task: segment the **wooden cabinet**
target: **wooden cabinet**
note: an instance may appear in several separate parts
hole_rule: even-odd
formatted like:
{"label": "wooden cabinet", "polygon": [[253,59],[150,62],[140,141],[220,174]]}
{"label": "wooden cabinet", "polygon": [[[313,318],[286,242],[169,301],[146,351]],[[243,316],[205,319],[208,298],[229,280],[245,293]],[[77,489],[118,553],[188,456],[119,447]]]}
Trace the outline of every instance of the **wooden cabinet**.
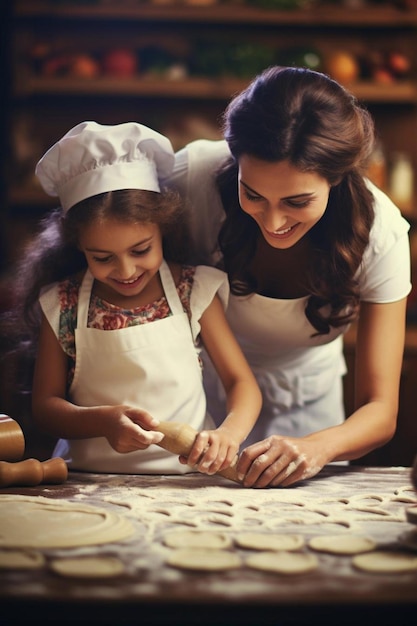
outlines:
{"label": "wooden cabinet", "polygon": [[[195,137],[220,137],[219,118],[229,98],[246,85],[252,76],[268,65],[278,62],[309,63],[318,69],[326,70],[328,61],[335,51],[347,51],[357,60],[357,78],[346,86],[373,112],[388,163],[395,152],[406,152],[417,172],[417,69],[414,65],[417,54],[417,9],[402,9],[398,2],[370,3],[357,10],[335,3],[310,0],[303,9],[279,11],[255,6],[254,0],[223,0],[196,3],[185,0],[121,0],[116,3],[103,0],[87,1],[15,0],[11,30],[12,85],[10,103],[10,140],[12,156],[8,199],[12,207],[49,203],[33,178],[33,166],[43,151],[74,124],[90,118],[107,124],[137,119],[169,135],[176,149]],[[411,62],[411,68],[398,80],[370,76],[370,68],[378,55],[399,52]],[[109,73],[106,58],[114,50],[134,52],[137,64],[136,71],[130,76]]]}

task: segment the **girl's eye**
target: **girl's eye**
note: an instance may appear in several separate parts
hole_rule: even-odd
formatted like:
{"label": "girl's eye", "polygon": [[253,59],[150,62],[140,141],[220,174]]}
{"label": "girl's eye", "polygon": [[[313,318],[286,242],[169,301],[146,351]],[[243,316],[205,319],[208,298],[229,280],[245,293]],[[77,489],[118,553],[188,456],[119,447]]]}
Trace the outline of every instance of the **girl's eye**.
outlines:
{"label": "girl's eye", "polygon": [[312,201],[309,199],[302,201],[294,201],[288,200],[287,202],[288,206],[289,206],[296,209],[298,208],[300,209],[308,207]]}

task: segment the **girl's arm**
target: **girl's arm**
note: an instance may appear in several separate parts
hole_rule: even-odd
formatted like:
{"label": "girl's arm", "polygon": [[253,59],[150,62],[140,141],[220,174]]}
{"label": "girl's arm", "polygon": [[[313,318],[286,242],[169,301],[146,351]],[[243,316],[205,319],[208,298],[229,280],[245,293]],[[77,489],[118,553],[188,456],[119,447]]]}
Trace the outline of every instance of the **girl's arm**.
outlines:
{"label": "girl's arm", "polygon": [[395,433],[398,410],[399,390],[405,336],[406,298],[397,302],[385,304],[362,303],[357,333],[355,375],[355,412],[340,425],[313,433],[301,439],[286,437],[272,436],[243,450],[237,469],[244,479],[244,485],[262,487],[279,485],[286,486],[315,475],[329,462],[356,459],[388,442]]}
{"label": "girl's arm", "polygon": [[212,474],[229,466],[235,457],[241,444],[246,438],[252,429],[258,417],[262,401],[261,393],[255,378],[227,321],[219,297],[215,296],[213,300],[200,319],[202,341],[225,389],[227,400],[227,414],[222,424],[215,430],[202,431],[198,436],[191,452],[187,459],[187,463],[206,473]]}
{"label": "girl's arm", "polygon": [[77,406],[66,400],[66,387],[68,360],[46,318],[43,316],[40,330],[39,343],[34,375],[32,395],[32,411],[35,422],[42,431],[59,438],[80,439],[105,436],[117,452],[128,452],[138,449],[143,449],[162,440],[162,433],[149,430],[158,425],[158,421],[147,413],[125,405],[87,407]]}

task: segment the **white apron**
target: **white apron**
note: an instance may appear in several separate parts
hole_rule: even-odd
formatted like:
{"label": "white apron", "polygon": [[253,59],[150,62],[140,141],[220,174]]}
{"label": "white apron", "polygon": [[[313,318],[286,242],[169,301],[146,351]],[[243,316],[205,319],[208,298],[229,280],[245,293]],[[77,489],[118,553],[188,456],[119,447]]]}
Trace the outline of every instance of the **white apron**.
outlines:
{"label": "white apron", "polygon": [[[206,412],[206,404],[202,381],[202,373],[197,351],[192,338],[188,316],[184,311],[172,275],[164,260],[159,271],[163,287],[172,315],[160,320],[117,330],[106,331],[87,327],[89,303],[94,279],[88,270],[80,287],[77,320],[77,327],[75,331],[76,361],[74,377],[69,393],[70,400],[78,406],[114,405],[125,404],[143,409],[161,421],[178,421],[189,424],[197,430],[214,427]],[[192,470],[178,462],[178,457],[154,444],[147,449],[124,454],[116,453],[105,437],[80,440],[59,440],[54,453],[68,460],[70,468],[87,471],[113,473],[168,473],[181,474]]]}
{"label": "white apron", "polygon": [[[263,404],[259,418],[245,443],[245,447],[272,434],[299,437],[343,422],[344,417],[342,376],[347,372],[343,352],[343,333],[347,327],[332,330],[328,335],[310,337],[315,331],[305,316],[306,297],[290,300],[274,299],[255,294],[247,297],[230,296],[227,312],[228,321],[255,375],[262,392]],[[224,392],[216,373],[204,354],[204,381],[209,412],[217,424],[224,413]]]}

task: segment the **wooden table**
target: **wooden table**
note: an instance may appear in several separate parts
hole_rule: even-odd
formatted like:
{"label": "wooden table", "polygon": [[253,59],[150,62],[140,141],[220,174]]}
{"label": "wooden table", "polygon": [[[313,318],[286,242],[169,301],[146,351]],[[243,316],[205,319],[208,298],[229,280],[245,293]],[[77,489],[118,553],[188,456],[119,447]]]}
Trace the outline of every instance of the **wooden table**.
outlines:
{"label": "wooden table", "polygon": [[[163,545],[164,533],[174,528],[193,528],[219,530],[235,536],[244,531],[302,534],[305,540],[320,534],[350,533],[371,536],[381,547],[402,548],[401,537],[415,528],[406,519],[406,510],[417,503],[417,496],[410,482],[410,468],[327,466],[317,477],[292,488],[283,489],[251,490],[221,478],[192,474],[184,476],[132,476],[71,473],[66,484],[25,488],[9,487],[0,493],[46,496],[108,508],[130,519],[135,527],[135,534],[127,540],[100,546],[43,551],[46,558],[45,568],[32,571],[0,570],[0,623],[5,626],[24,623],[85,624],[112,624],[119,626],[174,624],[189,625],[226,625],[365,624],[404,624],[408,613],[417,617],[417,572],[397,574],[370,574],[354,569],[351,557],[317,553],[319,568],[314,572],[289,576],[262,572],[246,568],[214,573],[182,571],[169,566],[164,562],[170,549]],[[61,578],[47,567],[52,557],[100,554],[118,556],[125,565],[125,574],[109,579]],[[245,558],[249,551],[234,547]],[[307,545],[302,551],[311,552]]]}

